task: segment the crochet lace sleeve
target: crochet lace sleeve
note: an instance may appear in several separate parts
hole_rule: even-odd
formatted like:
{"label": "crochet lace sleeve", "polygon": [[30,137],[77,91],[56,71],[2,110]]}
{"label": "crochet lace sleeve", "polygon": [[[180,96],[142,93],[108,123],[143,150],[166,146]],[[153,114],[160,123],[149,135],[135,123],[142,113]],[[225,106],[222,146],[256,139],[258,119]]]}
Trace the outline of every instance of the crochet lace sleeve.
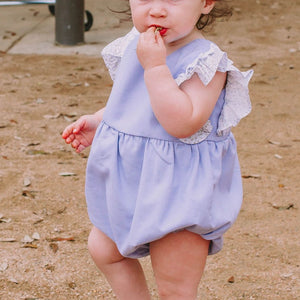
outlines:
{"label": "crochet lace sleeve", "polygon": [[116,73],[122,57],[129,43],[138,35],[138,32],[134,27],[129,33],[124,36],[117,39],[108,44],[106,47],[104,47],[101,53],[103,59],[113,81],[115,79]]}
{"label": "crochet lace sleeve", "polygon": [[251,110],[251,105],[248,88],[248,85],[253,73],[253,71],[242,72],[235,67],[230,59],[228,59],[227,54],[219,49],[215,44],[211,44],[210,48],[206,53],[202,53],[191,63],[187,66],[184,72],[179,74],[175,79],[178,85],[191,78],[194,73],[197,73],[202,82],[206,85],[211,81],[217,71],[223,72],[227,72],[227,81],[225,89],[225,94],[224,105],[219,118],[217,132],[220,136],[227,132],[232,126],[236,126],[242,118],[248,115]]}

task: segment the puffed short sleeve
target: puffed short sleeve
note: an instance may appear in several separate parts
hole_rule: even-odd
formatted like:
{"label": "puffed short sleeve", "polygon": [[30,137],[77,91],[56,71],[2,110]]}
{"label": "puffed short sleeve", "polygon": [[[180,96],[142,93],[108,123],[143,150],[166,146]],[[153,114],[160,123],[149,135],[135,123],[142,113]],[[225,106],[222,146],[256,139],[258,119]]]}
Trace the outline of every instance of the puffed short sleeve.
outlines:
{"label": "puffed short sleeve", "polygon": [[175,80],[178,85],[191,78],[194,73],[196,73],[204,84],[208,85],[213,78],[217,71],[223,72],[227,72],[227,80],[225,88],[225,93],[224,104],[218,122],[217,134],[220,136],[229,131],[232,126],[236,126],[242,118],[248,115],[251,110],[251,104],[249,94],[248,85],[253,73],[253,70],[242,72],[234,66],[232,61],[228,58],[226,53],[222,51],[212,42],[208,50],[198,55],[188,64],[186,66],[182,72],[176,76]]}
{"label": "puffed short sleeve", "polygon": [[112,79],[113,80],[114,80],[122,57],[127,47],[132,40],[139,34],[137,30],[133,27],[131,31],[124,36],[117,39],[108,44],[102,51],[101,54],[103,59]]}

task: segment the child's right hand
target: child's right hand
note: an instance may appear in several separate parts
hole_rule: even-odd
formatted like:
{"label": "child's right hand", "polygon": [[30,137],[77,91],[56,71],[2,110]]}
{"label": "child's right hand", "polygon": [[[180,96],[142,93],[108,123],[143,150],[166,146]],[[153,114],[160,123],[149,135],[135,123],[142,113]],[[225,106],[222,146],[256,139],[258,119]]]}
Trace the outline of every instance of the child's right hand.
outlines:
{"label": "child's right hand", "polygon": [[99,118],[94,114],[92,115],[85,115],[81,117],[75,122],[65,128],[62,134],[62,138],[65,139],[66,144],[70,144],[75,149],[77,153],[79,153],[92,144],[93,139],[97,128],[100,122]]}
{"label": "child's right hand", "polygon": [[158,66],[167,64],[166,63],[167,51],[163,39],[158,31],[156,33],[155,27],[151,27],[145,32],[141,33],[137,47],[137,55],[140,62],[145,71],[146,70]]}

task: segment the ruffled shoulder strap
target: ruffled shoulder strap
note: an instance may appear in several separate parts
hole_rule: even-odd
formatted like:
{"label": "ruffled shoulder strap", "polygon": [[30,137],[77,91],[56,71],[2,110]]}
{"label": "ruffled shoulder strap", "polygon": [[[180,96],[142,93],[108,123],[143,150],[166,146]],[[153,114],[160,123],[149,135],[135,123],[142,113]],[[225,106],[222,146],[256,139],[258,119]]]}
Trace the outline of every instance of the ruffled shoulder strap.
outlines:
{"label": "ruffled shoulder strap", "polygon": [[133,29],[128,33],[124,36],[117,39],[108,44],[102,51],[101,54],[112,79],[113,80],[115,79],[116,73],[122,57],[127,47],[132,40],[139,34],[135,27],[133,27]]}
{"label": "ruffled shoulder strap", "polygon": [[242,118],[249,114],[251,110],[251,105],[248,88],[248,85],[253,73],[253,71],[242,72],[235,67],[225,52],[221,51],[219,47],[213,43],[208,41],[210,45],[209,49],[205,52],[198,54],[185,68],[175,79],[178,85],[191,78],[194,73],[197,73],[202,82],[207,86],[217,71],[223,72],[227,72],[227,82],[225,88],[225,96],[223,108],[220,115],[218,123],[217,134],[221,136],[229,131],[232,126],[236,126]]}
{"label": "ruffled shoulder strap", "polygon": [[239,70],[229,61],[228,63],[227,70],[228,73],[227,78],[225,98],[224,105],[219,118],[217,132],[220,136],[227,132],[232,126],[236,126],[242,118],[246,117],[251,111],[251,104],[249,94],[248,85],[251,78],[253,74],[253,69],[246,72],[242,72]]}

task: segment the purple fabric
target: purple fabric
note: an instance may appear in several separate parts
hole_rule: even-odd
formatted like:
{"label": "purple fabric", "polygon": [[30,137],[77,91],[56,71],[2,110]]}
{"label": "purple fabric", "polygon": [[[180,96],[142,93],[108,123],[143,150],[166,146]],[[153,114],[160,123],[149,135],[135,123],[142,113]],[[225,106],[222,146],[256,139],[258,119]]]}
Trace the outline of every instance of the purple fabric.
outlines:
{"label": "purple fabric", "polygon": [[[209,254],[213,254],[222,249],[222,237],[236,219],[242,203],[242,184],[235,140],[231,132],[221,136],[217,135],[218,120],[223,107],[226,88],[222,92],[210,118],[213,130],[205,140],[196,144],[187,144],[167,133],[158,122],[152,111],[143,77],[143,71],[136,56],[136,39],[129,44],[119,65],[111,95],[107,105],[102,123],[98,127],[92,146],[88,162],[86,181],[86,196],[89,216],[93,224],[111,238],[116,244],[121,254],[127,257],[138,258],[149,254],[149,243],[162,237],[171,232],[186,229],[200,235],[204,238],[211,241]],[[167,63],[174,77],[182,71],[201,52],[206,52],[211,42],[204,40],[198,40],[171,54],[168,58]]]}

